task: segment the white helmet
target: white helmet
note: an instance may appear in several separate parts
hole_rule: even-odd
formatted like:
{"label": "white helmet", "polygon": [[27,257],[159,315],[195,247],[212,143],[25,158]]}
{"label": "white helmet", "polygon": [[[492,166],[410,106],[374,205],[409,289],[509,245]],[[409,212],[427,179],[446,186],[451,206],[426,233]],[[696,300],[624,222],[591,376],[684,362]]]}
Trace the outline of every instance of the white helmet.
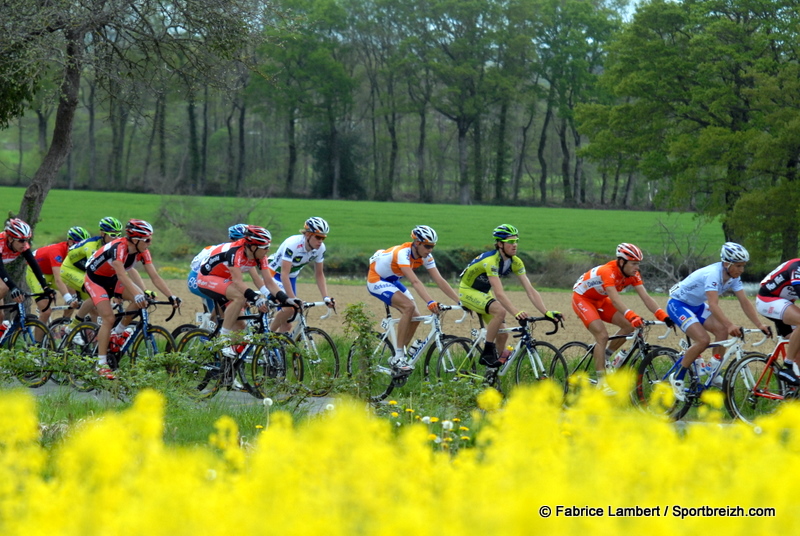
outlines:
{"label": "white helmet", "polygon": [[411,233],[411,237],[415,240],[428,244],[433,244],[435,245],[438,240],[438,236],[436,232],[430,227],[425,225],[419,225],[414,228]]}
{"label": "white helmet", "polygon": [[311,217],[305,221],[303,232],[308,232],[314,234],[326,236],[329,232],[329,226],[327,222],[322,218],[318,217]]}
{"label": "white helmet", "polygon": [[737,243],[731,242],[727,242],[723,244],[720,255],[721,261],[730,263],[743,262],[749,262],[750,258],[748,251],[744,247]]}

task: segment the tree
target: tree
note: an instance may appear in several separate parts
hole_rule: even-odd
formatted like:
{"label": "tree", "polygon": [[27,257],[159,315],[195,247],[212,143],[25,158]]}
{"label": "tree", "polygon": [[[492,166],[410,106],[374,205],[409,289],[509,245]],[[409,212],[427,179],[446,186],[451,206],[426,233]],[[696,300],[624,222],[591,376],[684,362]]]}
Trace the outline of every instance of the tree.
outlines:
{"label": "tree", "polygon": [[0,64],[4,90],[0,99],[0,122],[20,112],[22,100],[34,91],[41,65],[60,65],[58,102],[53,133],[48,150],[23,197],[19,215],[33,225],[38,221],[41,207],[72,147],[72,130],[84,69],[92,67],[98,82],[108,90],[112,88],[130,88],[133,82],[140,82],[142,88],[161,87],[159,82],[178,72],[203,77],[206,82],[224,85],[227,81],[224,65],[241,61],[261,38],[266,18],[260,4],[247,1],[188,0],[173,2],[154,0],[123,0],[115,3],[93,0],[78,4],[64,0],[43,4],[34,0],[10,0],[0,5],[0,17],[5,29],[0,39],[0,57],[11,59]]}

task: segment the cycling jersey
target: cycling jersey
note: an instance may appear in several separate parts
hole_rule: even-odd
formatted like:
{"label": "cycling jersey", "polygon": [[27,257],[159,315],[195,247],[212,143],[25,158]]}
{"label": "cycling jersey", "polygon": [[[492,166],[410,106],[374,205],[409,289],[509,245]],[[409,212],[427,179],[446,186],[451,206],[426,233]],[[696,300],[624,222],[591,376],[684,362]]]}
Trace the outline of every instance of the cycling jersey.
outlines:
{"label": "cycling jersey", "polygon": [[698,306],[706,302],[706,292],[714,291],[721,295],[728,290],[736,292],[744,289],[740,278],[731,278],[723,284],[723,262],[717,262],[695,271],[682,281],[670,289],[670,298],[678,300],[692,306]]}
{"label": "cycling jersey", "polygon": [[8,245],[8,241],[5,230],[0,233],[0,258],[3,260],[0,263],[0,278],[9,289],[16,287],[16,285],[11,279],[5,268],[5,265],[12,262],[21,256],[25,259],[35,276],[37,280],[43,287],[48,285],[39,266],[33,254],[30,250],[30,242],[26,242],[22,252],[16,252]]}
{"label": "cycling jersey", "polygon": [[368,282],[375,283],[381,280],[386,281],[395,282],[403,277],[401,267],[410,267],[412,270],[422,266],[429,270],[435,267],[435,263],[432,253],[422,258],[413,258],[411,249],[412,241],[383,250],[379,250],[374,253],[370,259],[370,263],[368,277]]}
{"label": "cycling jersey", "polygon": [[202,263],[199,270],[199,277],[213,276],[224,278],[230,278],[230,267],[236,267],[242,269],[258,266],[261,270],[268,267],[266,256],[258,262],[255,258],[248,258],[244,247],[245,243],[244,238],[234,242],[221,244],[216,246],[209,251],[206,259]]}
{"label": "cycling jersey", "polygon": [[519,257],[515,256],[509,259],[503,259],[498,249],[485,252],[472,260],[460,275],[461,279],[460,283],[460,287],[465,288],[471,288],[481,292],[486,293],[491,290],[491,285],[488,278],[492,276],[501,277],[505,277],[512,273],[518,275],[522,275],[526,273],[525,267],[523,262]]}
{"label": "cycling jersey", "polygon": [[281,274],[281,266],[284,261],[291,261],[291,268],[288,277],[295,279],[304,266],[311,263],[322,263],[324,260],[325,246],[323,242],[318,249],[309,249],[305,234],[300,234],[288,238],[283,242],[275,253],[269,256],[268,262],[271,273],[273,276],[277,274],[285,276],[288,274]]}
{"label": "cycling jersey", "polygon": [[62,270],[68,270],[73,269],[85,273],[87,260],[93,255],[95,251],[104,245],[102,236],[96,236],[82,241],[71,248],[68,252],[62,264]]}
{"label": "cycling jersey", "polygon": [[761,281],[758,296],[765,297],[778,297],[793,301],[795,301],[798,297],[797,285],[800,285],[800,259],[793,259],[783,263],[771,272]]}
{"label": "cycling jersey", "polygon": [[152,264],[152,259],[149,251],[128,253],[128,237],[121,237],[110,242],[95,252],[89,260],[86,267],[86,278],[108,290],[113,289],[116,285],[118,278],[116,271],[111,263],[116,260],[122,262],[125,270],[129,271],[137,260],[145,264]]}
{"label": "cycling jersey", "polygon": [[39,248],[35,250],[33,254],[43,274],[48,275],[53,275],[53,267],[60,267],[64,261],[69,249],[68,242],[64,241]]}
{"label": "cycling jersey", "polygon": [[643,285],[643,281],[638,271],[632,276],[625,276],[619,267],[616,259],[603,265],[597,266],[580,276],[573,287],[573,292],[586,298],[592,300],[601,300],[607,297],[608,295],[605,289],[613,286],[617,291],[621,291],[630,286],[638,286]]}

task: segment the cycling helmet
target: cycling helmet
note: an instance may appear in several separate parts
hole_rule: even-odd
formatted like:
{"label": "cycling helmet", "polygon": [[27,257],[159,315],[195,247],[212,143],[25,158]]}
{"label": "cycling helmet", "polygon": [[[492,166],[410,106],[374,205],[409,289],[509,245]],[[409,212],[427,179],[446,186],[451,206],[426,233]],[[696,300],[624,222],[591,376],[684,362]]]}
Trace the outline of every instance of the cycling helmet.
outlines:
{"label": "cycling helmet", "polygon": [[519,232],[515,226],[508,224],[502,224],[494,229],[493,233],[493,237],[497,240],[505,240],[513,236],[519,236]]}
{"label": "cycling helmet", "polygon": [[641,250],[636,245],[629,243],[622,243],[617,246],[616,251],[616,257],[621,258],[628,261],[643,261],[643,254]]}
{"label": "cycling helmet", "polygon": [[311,217],[305,221],[304,229],[303,231],[315,234],[322,235],[327,235],[329,231],[329,226],[327,222],[323,219],[319,217]]}
{"label": "cycling helmet", "polygon": [[113,217],[105,217],[100,220],[99,225],[100,230],[106,233],[120,235],[123,230],[123,226],[121,222],[117,219]]}
{"label": "cycling helmet", "polygon": [[25,222],[18,218],[11,218],[5,222],[6,237],[21,240],[29,240],[32,236],[32,231],[30,226]]}
{"label": "cycling helmet", "polygon": [[436,232],[430,227],[425,225],[419,225],[414,228],[411,233],[411,237],[415,240],[417,240],[423,243],[431,244],[435,245],[438,240],[438,236]]}
{"label": "cycling helmet", "polygon": [[88,231],[82,227],[78,226],[74,226],[68,230],[67,237],[77,243],[90,238],[90,235]]}
{"label": "cycling helmet", "polygon": [[268,230],[259,226],[249,225],[246,227],[245,242],[250,245],[263,246],[269,246],[271,242],[271,235]]}
{"label": "cycling helmet", "polygon": [[230,240],[238,240],[244,238],[247,230],[247,224],[240,223],[229,227],[228,232]]}
{"label": "cycling helmet", "polygon": [[143,220],[131,219],[126,226],[126,232],[128,237],[145,239],[151,237],[153,233],[153,228],[151,224]]}
{"label": "cycling helmet", "polygon": [[730,263],[743,262],[749,262],[750,257],[748,252],[744,247],[737,243],[731,242],[727,242],[723,244],[720,255],[721,261]]}

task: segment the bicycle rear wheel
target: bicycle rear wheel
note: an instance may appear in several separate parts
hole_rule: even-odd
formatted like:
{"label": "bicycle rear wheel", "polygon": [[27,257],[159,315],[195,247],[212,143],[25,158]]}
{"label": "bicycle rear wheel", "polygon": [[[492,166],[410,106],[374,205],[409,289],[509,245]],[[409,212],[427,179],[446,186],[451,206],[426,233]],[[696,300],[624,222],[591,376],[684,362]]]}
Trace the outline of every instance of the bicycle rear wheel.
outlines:
{"label": "bicycle rear wheel", "polygon": [[132,366],[139,359],[151,360],[159,354],[174,352],[176,347],[175,341],[170,332],[163,327],[155,325],[150,325],[146,332],[140,331],[131,346],[130,357]]}
{"label": "bicycle rear wheel", "polygon": [[591,346],[580,341],[573,341],[565,344],[560,347],[559,351],[564,359],[568,371],[568,375],[565,382],[565,398],[568,403],[572,403],[577,399],[582,388],[589,384],[596,385],[594,361],[591,351]]}
{"label": "bicycle rear wheel", "polygon": [[561,391],[565,393],[566,381],[568,375],[566,361],[557,348],[553,345],[544,341],[536,341],[527,346],[523,346],[516,360],[514,380],[515,385],[532,384],[542,380],[551,379],[555,381]]}
{"label": "bicycle rear wheel", "polygon": [[469,338],[457,337],[448,340],[443,346],[430,370],[431,380],[442,383],[460,381],[467,381],[479,379],[476,366],[480,353],[480,348],[472,348],[473,341]]}
{"label": "bicycle rear wheel", "polygon": [[394,354],[394,348],[388,338],[382,340],[383,334],[374,331],[368,345],[370,349],[364,350],[365,356],[359,348],[360,341],[355,341],[348,352],[347,371],[349,375],[354,376],[360,385],[366,388],[371,401],[380,401],[389,396],[396,385],[392,373],[392,368],[388,361]]}
{"label": "bicycle rear wheel", "polygon": [[100,326],[91,322],[84,322],[79,324],[68,334],[62,346],[62,368],[67,371],[68,382],[76,389],[83,392],[91,391],[98,385],[99,379],[96,371],[97,363],[97,333]]}
{"label": "bicycle rear wheel", "polygon": [[206,399],[214,396],[219,391],[222,380],[222,361],[220,352],[213,350],[211,343],[211,334],[207,330],[196,328],[183,334],[176,351],[182,356],[182,360],[167,365],[167,373],[178,382],[180,388],[185,389],[189,396],[196,399]]}
{"label": "bicycle rear wheel", "polygon": [[769,355],[750,353],[747,357],[729,367],[725,375],[723,388],[725,395],[725,405],[731,416],[751,424],[758,417],[772,413],[777,410],[780,405],[790,391],[787,385],[779,379],[778,373],[780,366],[774,362],[768,365]]}
{"label": "bicycle rear wheel", "polygon": [[[32,388],[36,388],[45,384],[51,376],[51,367],[49,363],[53,358],[55,347],[46,325],[40,321],[28,317],[23,328],[15,331],[9,339],[8,348],[12,350],[15,364],[14,375],[22,385]],[[36,340],[37,333],[41,340]]]}
{"label": "bicycle rear wheel", "polygon": [[[637,371],[635,393],[635,400],[640,407],[657,414],[667,415],[676,420],[682,418],[691,407],[691,402],[688,396],[686,401],[679,401],[674,397],[668,377],[671,371],[677,371],[679,356],[674,350],[662,347],[651,351],[642,361]],[[689,372],[684,381],[693,392],[696,388],[696,378]]]}
{"label": "bicycle rear wheel", "polygon": [[303,382],[310,391],[312,396],[324,396],[329,393],[333,386],[334,380],[339,377],[340,370],[338,349],[333,339],[323,329],[308,327],[297,338],[295,343],[302,353],[304,361],[303,374]]}
{"label": "bicycle rear wheel", "polygon": [[292,339],[282,334],[270,333],[266,344],[259,344],[253,345],[252,358],[246,357],[249,362],[244,371],[248,391],[258,398],[273,397],[281,399],[288,399],[294,394],[302,384],[304,373],[304,365],[301,353]]}

